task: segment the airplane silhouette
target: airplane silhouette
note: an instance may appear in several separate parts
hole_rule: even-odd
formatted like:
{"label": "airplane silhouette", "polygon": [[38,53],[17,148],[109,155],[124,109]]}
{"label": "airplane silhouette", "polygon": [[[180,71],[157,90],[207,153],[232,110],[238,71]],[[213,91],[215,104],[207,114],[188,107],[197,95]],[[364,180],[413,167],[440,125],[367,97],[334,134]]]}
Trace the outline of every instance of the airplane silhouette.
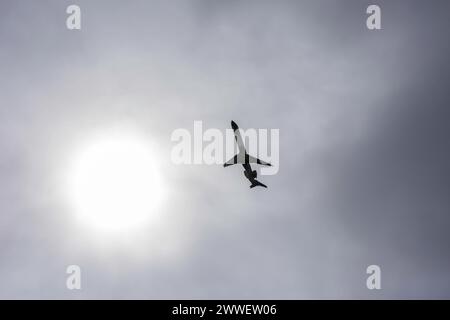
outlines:
{"label": "airplane silhouette", "polygon": [[248,154],[246,151],[239,129],[238,125],[233,121],[231,121],[231,126],[234,131],[235,138],[239,149],[238,153],[232,158],[224,163],[224,167],[230,166],[234,164],[241,164],[244,168],[244,174],[247,179],[251,182],[250,188],[258,186],[262,187],[267,188],[267,186],[257,180],[256,181],[257,174],[256,170],[252,170],[251,163],[259,164],[262,165],[271,166],[271,164],[263,161]]}

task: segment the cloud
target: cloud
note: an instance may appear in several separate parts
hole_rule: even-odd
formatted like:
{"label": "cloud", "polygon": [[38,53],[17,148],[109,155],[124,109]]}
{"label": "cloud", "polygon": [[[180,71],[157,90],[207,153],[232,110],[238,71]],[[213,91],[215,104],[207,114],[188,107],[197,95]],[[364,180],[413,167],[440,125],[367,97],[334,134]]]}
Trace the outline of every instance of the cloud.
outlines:
{"label": "cloud", "polygon": [[[448,297],[448,208],[448,115],[449,45],[443,30],[449,29],[447,1],[438,1],[430,7],[417,1],[382,2],[382,31],[368,31],[365,26],[366,2],[292,1],[184,1],[167,3],[163,1],[79,1],[83,19],[81,31],[65,30],[65,3],[2,2],[0,36],[0,67],[7,76],[0,78],[0,171],[1,297],[10,298],[442,298]],[[166,227],[157,232],[150,227],[129,237],[132,246],[94,241],[83,229],[75,225],[61,193],[65,164],[76,143],[93,133],[116,126],[135,127],[157,144],[171,196],[164,209]],[[205,126],[225,130],[232,118],[243,127],[280,128],[280,170],[276,176],[263,176],[269,190],[249,190],[240,168],[213,166],[176,166],[170,162],[171,132],[178,128],[192,129],[194,120],[202,120]],[[77,263],[82,269],[82,292],[73,292],[65,289],[66,266]],[[382,271],[382,291],[374,293],[365,288],[366,266],[379,263]]]}

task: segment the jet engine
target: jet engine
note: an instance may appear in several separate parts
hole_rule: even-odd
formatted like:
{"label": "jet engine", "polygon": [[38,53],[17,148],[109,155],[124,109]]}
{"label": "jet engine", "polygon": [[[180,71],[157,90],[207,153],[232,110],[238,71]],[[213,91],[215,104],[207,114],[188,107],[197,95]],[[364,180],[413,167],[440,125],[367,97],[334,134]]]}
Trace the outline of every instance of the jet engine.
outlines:
{"label": "jet engine", "polygon": [[257,171],[255,170],[253,170],[251,174],[251,177],[248,176],[247,171],[244,171],[244,174],[247,179],[256,178],[257,178]]}

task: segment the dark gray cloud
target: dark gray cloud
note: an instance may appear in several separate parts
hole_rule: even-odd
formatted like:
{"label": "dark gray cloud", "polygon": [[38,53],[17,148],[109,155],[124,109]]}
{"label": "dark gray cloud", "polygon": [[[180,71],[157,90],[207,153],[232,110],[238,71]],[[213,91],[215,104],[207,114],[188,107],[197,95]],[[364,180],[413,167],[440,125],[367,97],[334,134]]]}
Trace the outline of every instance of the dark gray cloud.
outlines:
{"label": "dark gray cloud", "polygon": [[[365,24],[367,1],[196,1],[77,1],[82,9],[82,30],[70,32],[65,27],[67,1],[3,1],[0,7],[0,153],[0,298],[449,298],[450,257],[447,251],[449,219],[449,101],[449,2],[435,0],[432,5],[417,1],[376,1],[382,8],[382,31],[367,31]],[[63,193],[66,163],[75,145],[92,134],[118,125],[139,128],[157,144],[170,199],[162,206],[162,228],[151,226],[130,236],[129,242],[100,239],[75,223]],[[210,166],[177,166],[170,164],[171,131],[183,127],[192,130],[194,120],[204,120],[204,126],[225,129],[232,118],[243,127],[280,128],[280,172],[263,178],[269,190],[249,190],[239,169]],[[65,267],[77,263],[83,270],[83,291],[73,293],[65,288]],[[382,269],[382,291],[375,292],[365,289],[366,266],[377,263]]]}

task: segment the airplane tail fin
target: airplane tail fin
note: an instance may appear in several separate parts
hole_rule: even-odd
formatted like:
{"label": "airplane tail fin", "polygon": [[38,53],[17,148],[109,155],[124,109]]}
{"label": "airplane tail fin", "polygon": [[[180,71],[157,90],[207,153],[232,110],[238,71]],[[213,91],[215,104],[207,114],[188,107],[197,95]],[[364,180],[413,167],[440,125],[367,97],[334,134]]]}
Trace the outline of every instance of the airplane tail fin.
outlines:
{"label": "airplane tail fin", "polygon": [[250,188],[255,188],[253,187],[260,186],[266,188],[267,188],[267,186],[257,180],[253,180],[252,182],[252,186],[251,184]]}

